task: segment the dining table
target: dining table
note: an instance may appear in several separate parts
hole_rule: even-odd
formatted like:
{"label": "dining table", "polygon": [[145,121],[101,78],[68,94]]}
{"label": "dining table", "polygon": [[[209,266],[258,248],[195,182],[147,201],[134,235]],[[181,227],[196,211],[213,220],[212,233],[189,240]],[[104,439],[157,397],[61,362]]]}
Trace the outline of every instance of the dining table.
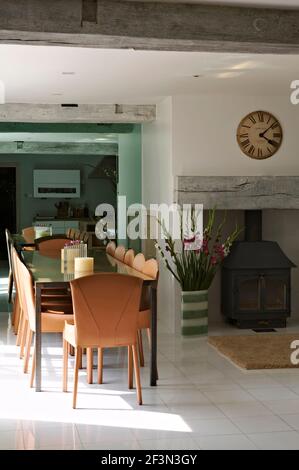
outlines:
{"label": "dining table", "polygon": [[[48,252],[44,253],[34,249],[34,251],[22,251],[21,255],[25,264],[30,271],[35,287],[35,311],[36,329],[35,336],[36,358],[35,381],[35,390],[39,393],[42,389],[42,349],[41,316],[42,290],[47,288],[60,289],[68,288],[71,281],[76,278],[76,274],[71,270],[66,268],[64,264],[61,260],[61,253],[56,251]],[[103,250],[94,248],[88,251],[88,257],[94,258],[94,273],[111,273],[115,272],[125,275],[135,276],[143,280],[143,285],[148,287],[150,291],[150,311],[151,322],[150,326],[151,338],[149,377],[150,386],[157,386],[157,280],[150,277],[138,271],[109,255]]]}

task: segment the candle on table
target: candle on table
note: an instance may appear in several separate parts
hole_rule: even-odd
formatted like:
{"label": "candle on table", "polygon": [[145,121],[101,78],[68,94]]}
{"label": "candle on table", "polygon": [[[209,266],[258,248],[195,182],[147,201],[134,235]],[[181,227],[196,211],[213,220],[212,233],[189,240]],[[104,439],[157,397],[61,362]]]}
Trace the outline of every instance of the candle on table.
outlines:
{"label": "candle on table", "polygon": [[94,258],[90,257],[76,257],[74,261],[75,272],[83,272],[92,273],[94,269]]}

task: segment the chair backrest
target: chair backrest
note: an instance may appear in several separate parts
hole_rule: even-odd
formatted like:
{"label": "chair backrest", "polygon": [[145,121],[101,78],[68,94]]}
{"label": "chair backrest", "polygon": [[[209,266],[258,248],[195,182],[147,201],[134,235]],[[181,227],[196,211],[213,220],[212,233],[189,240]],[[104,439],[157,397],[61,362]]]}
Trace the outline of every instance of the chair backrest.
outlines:
{"label": "chair backrest", "polygon": [[153,258],[150,259],[146,261],[142,270],[143,273],[148,276],[154,279],[156,279],[158,275],[158,270],[159,270],[158,266],[158,262]]}
{"label": "chair backrest", "polygon": [[116,246],[115,242],[111,241],[107,244],[106,248],[106,252],[112,256],[114,256],[115,250],[116,250]]}
{"label": "chair backrest", "polygon": [[74,237],[75,232],[74,228],[69,228],[66,230],[66,234],[67,238],[73,239]]}
{"label": "chair backrest", "polygon": [[141,272],[142,272],[145,262],[145,258],[143,254],[142,253],[138,253],[135,257],[133,263],[133,268]]}
{"label": "chair backrest", "polygon": [[32,245],[35,241],[35,231],[34,227],[29,227],[22,229],[22,234],[27,244],[28,243],[32,243]]}
{"label": "chair backrest", "polygon": [[16,287],[22,311],[23,311],[26,318],[28,319],[30,327],[35,332],[35,300],[32,279],[29,271],[25,265],[21,260],[17,252],[13,246],[12,253],[15,273]]}
{"label": "chair backrest", "polygon": [[125,255],[126,251],[125,247],[121,245],[120,245],[118,246],[117,246],[114,253],[114,257],[118,260],[123,262],[124,260]]}
{"label": "chair backrest", "polygon": [[7,229],[5,229],[6,242],[7,246],[7,252],[8,256],[9,266],[10,271],[12,271],[12,262],[11,251],[13,244],[13,242],[10,231]]}
{"label": "chair backrest", "polygon": [[84,242],[84,243],[88,243],[89,239],[89,235],[86,231],[82,231],[81,233],[80,231],[79,240],[80,240]]}
{"label": "chair backrest", "polygon": [[71,288],[73,304],[77,344],[81,346],[106,346],[108,347],[132,344],[136,344],[137,326],[137,318],[141,296],[142,280],[136,277],[115,273],[100,273],[89,276],[87,276],[71,281]]}
{"label": "chair backrest", "polygon": [[124,263],[131,267],[133,267],[134,257],[135,259],[135,254],[133,249],[129,249],[125,254],[124,261]]}
{"label": "chair backrest", "polygon": [[53,235],[55,236],[43,237],[35,240],[36,248],[41,252],[45,251],[48,252],[52,250],[56,251],[60,251],[65,245],[67,243],[71,240],[64,235]]}

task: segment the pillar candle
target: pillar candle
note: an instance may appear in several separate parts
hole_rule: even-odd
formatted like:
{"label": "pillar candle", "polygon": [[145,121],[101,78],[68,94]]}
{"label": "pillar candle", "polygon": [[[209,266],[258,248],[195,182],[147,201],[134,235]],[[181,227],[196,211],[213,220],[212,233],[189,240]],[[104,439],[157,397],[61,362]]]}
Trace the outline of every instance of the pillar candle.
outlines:
{"label": "pillar candle", "polygon": [[94,268],[94,258],[90,257],[86,257],[80,258],[82,257],[76,257],[74,261],[75,261],[74,267],[75,265],[75,272],[93,272]]}

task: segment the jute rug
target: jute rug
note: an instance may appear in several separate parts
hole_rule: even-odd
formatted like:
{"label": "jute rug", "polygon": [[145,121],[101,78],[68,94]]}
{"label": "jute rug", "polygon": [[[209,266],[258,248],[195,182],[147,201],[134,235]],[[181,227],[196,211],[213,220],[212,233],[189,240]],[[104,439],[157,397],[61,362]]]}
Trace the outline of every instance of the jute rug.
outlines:
{"label": "jute rug", "polygon": [[[299,359],[299,334],[285,334],[281,335],[276,333],[268,334],[259,333],[255,335],[233,336],[210,336],[208,342],[218,350],[222,354],[228,358],[234,363],[240,367],[248,370],[257,369],[266,369],[299,368],[299,364],[294,366],[291,361],[291,354],[295,355]],[[295,350],[291,348],[291,343],[297,339],[298,343]],[[298,351],[297,355],[296,350]]]}

